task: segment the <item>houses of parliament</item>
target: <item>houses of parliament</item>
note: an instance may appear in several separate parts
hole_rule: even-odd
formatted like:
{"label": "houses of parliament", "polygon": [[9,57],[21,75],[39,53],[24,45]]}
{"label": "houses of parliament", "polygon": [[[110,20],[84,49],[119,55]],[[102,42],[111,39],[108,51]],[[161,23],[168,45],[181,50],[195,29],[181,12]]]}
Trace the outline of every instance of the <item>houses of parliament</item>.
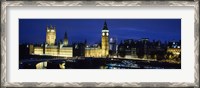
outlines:
{"label": "houses of parliament", "polygon": [[[58,42],[60,43],[56,44],[56,27],[51,25],[46,27],[46,42],[44,44],[38,45],[30,45],[29,50],[31,55],[41,55],[54,56],[69,57],[73,57],[73,47],[69,46],[68,41],[68,37],[66,32],[64,36],[63,42]],[[108,29],[106,21],[105,21],[102,29],[101,46],[93,47],[95,46],[86,46],[85,49],[85,57],[107,57],[109,54],[109,29]]]}
{"label": "houses of parliament", "polygon": [[63,42],[59,42],[56,46],[55,42],[56,44],[56,27],[54,27],[51,25],[48,27],[47,25],[46,32],[46,40],[45,44],[42,44],[38,46],[30,46],[30,54],[35,55],[40,55],[55,56],[68,57],[72,57],[73,55],[73,48],[69,46],[68,45],[68,39],[66,31],[64,37]]}
{"label": "houses of parliament", "polygon": [[101,45],[102,46],[95,46],[97,47],[93,46],[91,47],[86,47],[85,50],[85,57],[107,57],[109,54],[109,29],[108,29],[106,21],[105,20],[104,25],[102,30]]}

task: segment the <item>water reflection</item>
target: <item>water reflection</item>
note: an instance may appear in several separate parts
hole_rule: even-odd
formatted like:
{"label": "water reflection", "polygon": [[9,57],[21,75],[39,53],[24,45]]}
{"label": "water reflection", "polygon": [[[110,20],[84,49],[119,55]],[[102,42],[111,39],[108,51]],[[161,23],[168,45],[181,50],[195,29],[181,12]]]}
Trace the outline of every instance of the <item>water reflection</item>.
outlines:
{"label": "water reflection", "polygon": [[43,62],[39,62],[37,65],[36,63],[36,69],[46,69],[47,67],[47,61]]}
{"label": "water reflection", "polygon": [[[114,62],[106,64],[107,65],[94,66],[90,63],[84,68],[99,69],[137,69],[141,68],[139,65],[134,62],[128,61],[123,61],[120,63],[114,63]],[[63,62],[50,61],[46,61],[37,63],[36,65],[36,69],[46,69],[50,68],[51,70],[51,68],[58,69],[66,69],[77,68],[72,66],[76,65],[75,64],[75,60],[74,62],[73,60],[74,64],[68,64],[71,63],[71,60],[68,61],[70,62],[61,61]],[[152,68],[156,69],[156,67],[147,66],[143,67],[147,69],[152,69]],[[66,67],[66,65],[67,63],[68,65],[68,67]]]}
{"label": "water reflection", "polygon": [[38,60],[40,59],[35,59],[20,61],[19,67],[21,68],[19,69],[167,69],[180,69],[179,64],[177,64],[161,63],[156,61],[146,62],[148,61],[125,60],[117,59],[119,60],[103,59],[97,59],[89,58],[85,58],[83,59],[44,59]]}
{"label": "water reflection", "polygon": [[65,69],[65,62],[63,62],[59,64],[60,69]]}

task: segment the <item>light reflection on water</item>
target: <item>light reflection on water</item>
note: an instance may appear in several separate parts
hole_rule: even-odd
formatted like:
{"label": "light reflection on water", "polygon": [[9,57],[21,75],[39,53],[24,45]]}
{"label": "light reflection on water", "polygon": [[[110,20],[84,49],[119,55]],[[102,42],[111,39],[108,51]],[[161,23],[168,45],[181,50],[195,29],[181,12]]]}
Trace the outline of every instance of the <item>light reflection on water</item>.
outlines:
{"label": "light reflection on water", "polygon": [[62,64],[59,64],[60,69],[65,69],[65,63],[60,63]]}
{"label": "light reflection on water", "polygon": [[102,59],[92,59],[88,58],[90,59],[40,59],[42,60],[34,59],[21,61],[19,65],[20,65],[20,69],[165,69],[165,68],[157,66],[152,66],[148,64],[146,64],[142,62],[142,65],[139,61],[139,63],[133,60],[110,60],[103,62]]}
{"label": "light reflection on water", "polygon": [[47,67],[47,61],[43,62],[40,62],[36,64],[36,69],[46,69]]}
{"label": "light reflection on water", "polygon": [[[99,69],[129,69],[138,68],[136,69],[142,68],[137,64],[132,63],[128,64],[124,64],[114,63],[109,63],[111,64],[107,64],[103,66],[99,66],[98,70]],[[47,69],[48,63],[47,61],[43,62],[40,62],[36,64],[36,69]],[[59,64],[59,68],[57,69],[68,69],[66,67],[66,63],[64,62],[60,63],[57,63],[58,66]],[[146,66],[143,68],[148,69],[159,69],[157,68],[161,69],[163,68],[156,67]]]}
{"label": "light reflection on water", "polygon": [[54,66],[58,65],[56,66],[60,67],[57,69],[65,69],[65,62],[64,61],[62,62],[54,62],[56,63],[53,62],[43,61],[45,62],[40,62],[35,65],[36,67],[36,69],[47,69],[48,67],[48,65],[53,65],[50,63],[53,63]]}

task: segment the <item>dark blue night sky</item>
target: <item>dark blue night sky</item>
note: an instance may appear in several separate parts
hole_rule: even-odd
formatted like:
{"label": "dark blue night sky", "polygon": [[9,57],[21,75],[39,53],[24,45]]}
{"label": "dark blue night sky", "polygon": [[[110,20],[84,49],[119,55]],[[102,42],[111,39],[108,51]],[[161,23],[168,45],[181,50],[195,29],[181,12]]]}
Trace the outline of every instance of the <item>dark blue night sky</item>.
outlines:
{"label": "dark blue night sky", "polygon": [[162,42],[167,41],[176,41],[181,40],[181,19],[20,19],[19,22],[19,42],[20,44],[25,43],[43,43],[45,42],[46,34],[46,27],[50,25],[56,26],[57,41],[62,39],[62,41],[64,37],[64,33],[67,32],[69,41],[69,43],[76,42],[82,42],[86,40],[88,41],[86,42],[93,44],[93,43],[97,43],[101,41],[101,31],[103,27],[104,21],[106,20],[110,33],[109,37],[114,37],[118,39],[118,42],[125,39],[135,39],[135,40],[143,38],[148,38],[151,40],[161,40]]}

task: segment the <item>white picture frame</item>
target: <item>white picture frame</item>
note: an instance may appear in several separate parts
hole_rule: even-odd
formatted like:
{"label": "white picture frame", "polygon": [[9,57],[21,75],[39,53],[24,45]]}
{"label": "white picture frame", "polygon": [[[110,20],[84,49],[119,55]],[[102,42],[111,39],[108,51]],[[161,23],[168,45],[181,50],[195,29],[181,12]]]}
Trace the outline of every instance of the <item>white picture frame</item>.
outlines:
{"label": "white picture frame", "polygon": [[[2,1],[1,4],[1,59],[1,87],[56,87],[60,86],[65,87],[192,87],[199,87],[199,1],[63,1],[59,2],[55,1]],[[8,82],[8,72],[7,63],[9,63],[7,59],[8,55],[7,49],[9,46],[9,44],[7,44],[8,39],[7,36],[7,31],[8,18],[7,18],[9,14],[7,13],[9,7],[30,7],[28,6],[39,7],[43,6],[46,7],[53,7],[57,6],[64,7],[62,6],[68,7],[79,6],[86,7],[90,7],[94,6],[94,7],[98,6],[103,7],[109,6],[114,7],[124,6],[125,7],[131,6],[136,7],[149,6],[149,7],[153,6],[162,7],[186,7],[190,6],[194,7],[194,18],[191,18],[195,20],[194,25],[194,52],[193,50],[195,57],[190,59],[194,59],[194,82]]]}

